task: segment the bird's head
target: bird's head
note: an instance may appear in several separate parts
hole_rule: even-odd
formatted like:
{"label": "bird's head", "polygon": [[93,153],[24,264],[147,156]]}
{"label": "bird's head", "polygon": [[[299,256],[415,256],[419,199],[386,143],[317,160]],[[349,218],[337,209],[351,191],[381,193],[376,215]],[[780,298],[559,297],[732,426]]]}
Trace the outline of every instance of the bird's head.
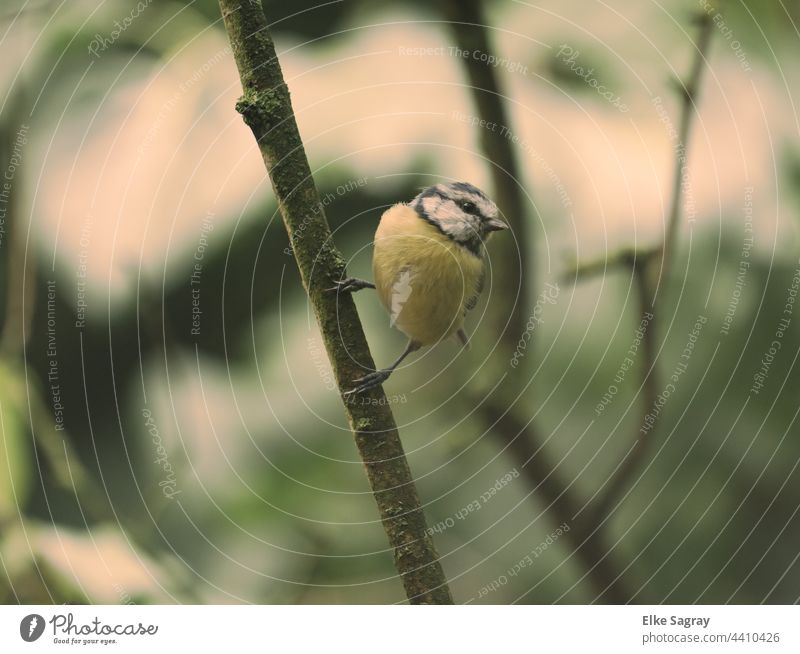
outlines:
{"label": "bird's head", "polygon": [[437,184],[423,190],[411,203],[412,208],[425,220],[430,223],[446,236],[479,256],[483,244],[492,232],[509,228],[507,224],[499,218],[499,210],[483,191],[466,182],[454,182]]}

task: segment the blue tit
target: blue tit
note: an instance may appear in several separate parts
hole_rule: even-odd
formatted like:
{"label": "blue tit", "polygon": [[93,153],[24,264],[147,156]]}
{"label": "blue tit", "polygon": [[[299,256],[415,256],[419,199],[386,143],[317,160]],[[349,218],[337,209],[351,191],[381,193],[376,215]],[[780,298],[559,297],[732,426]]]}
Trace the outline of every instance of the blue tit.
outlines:
{"label": "blue tit", "polygon": [[492,232],[507,229],[508,225],[499,218],[499,210],[483,191],[468,183],[456,182],[438,184],[425,189],[409,203],[396,204],[383,213],[374,238],[373,265],[374,284],[354,277],[338,281],[333,290],[340,292],[352,292],[365,288],[375,288],[381,301],[390,314],[390,323],[408,336],[409,341],[404,351],[389,367],[374,371],[353,382],[358,385],[345,395],[358,394],[382,383],[408,355],[423,346],[432,345],[455,334],[466,347],[467,337],[463,329],[465,313],[474,307],[482,289],[484,277],[484,245]]}

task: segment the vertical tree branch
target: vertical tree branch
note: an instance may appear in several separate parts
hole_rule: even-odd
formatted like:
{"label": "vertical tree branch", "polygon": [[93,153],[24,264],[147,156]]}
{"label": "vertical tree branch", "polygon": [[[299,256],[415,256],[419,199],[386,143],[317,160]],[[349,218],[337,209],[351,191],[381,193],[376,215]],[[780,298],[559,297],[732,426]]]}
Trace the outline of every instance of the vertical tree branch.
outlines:
{"label": "vertical tree branch", "polygon": [[[529,260],[533,238],[524,194],[521,189],[520,167],[508,133],[512,133],[501,85],[495,68],[471,56],[474,52],[494,54],[486,24],[481,0],[442,0],[443,11],[449,22],[456,45],[467,54],[460,58],[468,78],[478,117],[507,130],[481,129],[479,137],[481,147],[490,164],[495,200],[513,228],[517,241],[521,246],[518,259],[511,240],[506,243],[506,249],[496,260],[496,273],[501,281],[492,300],[498,310],[493,313],[502,319],[494,326],[500,340],[497,353],[510,359],[527,327],[528,289],[535,287],[535,272]],[[603,529],[581,517],[576,519],[583,501],[560,475],[533,422],[523,422],[514,415],[514,408],[502,405],[502,398],[516,397],[529,381],[524,365],[510,370],[492,399],[475,398],[475,404],[480,406],[480,414],[490,431],[521,470],[534,492],[530,498],[545,505],[555,525],[566,523],[572,528],[564,535],[572,544],[598,599],[622,604],[631,594],[624,586],[621,569],[610,552]]]}
{"label": "vertical tree branch", "polygon": [[[629,596],[618,579],[622,576],[607,548],[602,530],[588,530],[589,524],[574,519],[581,505],[580,499],[558,473],[532,422],[525,423],[514,417],[513,408],[499,404],[499,398],[516,396],[527,381],[523,367],[511,370],[494,398],[481,403],[480,415],[520,469],[535,492],[531,497],[544,503],[555,524],[567,523],[572,527],[566,536],[571,542],[598,597],[620,604]],[[520,187],[520,169],[511,141],[498,129],[482,129],[479,137],[483,152],[490,161],[495,199],[514,229],[517,242],[522,245],[518,260],[510,242],[497,261],[497,273],[501,282],[500,291],[492,300],[500,307],[496,313],[504,320],[494,329],[500,336],[499,353],[511,357],[526,326],[527,318],[524,309],[528,300],[528,289],[535,286],[533,267],[527,264],[532,240],[525,199]],[[494,68],[472,57],[473,52],[493,53],[480,0],[443,0],[444,12],[449,21],[457,47],[469,54],[461,58],[468,78],[478,116],[489,124],[510,128],[501,85]]]}
{"label": "vertical tree branch", "polygon": [[[459,57],[469,82],[477,116],[495,125],[495,129],[481,128],[479,134],[481,147],[490,164],[494,200],[511,226],[520,249],[519,258],[511,238],[495,244],[501,255],[492,259],[494,272],[503,283],[498,286],[493,301],[503,308],[496,312],[495,331],[504,343],[509,355],[514,349],[519,336],[525,329],[526,316],[524,312],[528,299],[528,289],[535,287],[534,272],[526,256],[533,242],[530,225],[527,219],[528,209],[521,187],[520,167],[511,141],[508,137],[510,126],[501,83],[496,73],[496,68],[474,58],[470,55]],[[442,0],[443,12],[448,21],[456,46],[466,53],[494,53],[487,30],[481,0]]]}
{"label": "vertical tree branch", "polygon": [[[0,336],[0,353],[11,360],[22,354],[29,335],[32,321],[36,282],[35,249],[28,246],[28,225],[23,221],[20,209],[22,189],[22,170],[17,170],[11,183],[3,179],[10,186],[4,205],[5,238],[0,234],[0,252],[7,250],[5,266],[6,286],[5,315]],[[27,127],[22,122],[25,95],[23,90],[18,90],[15,97],[9,104],[8,117],[0,126],[0,136],[3,140],[3,174],[6,173],[15,149],[23,146],[28,139],[19,137]]]}
{"label": "vertical tree branch", "polygon": [[[330,231],[311,173],[295,119],[290,99],[260,2],[249,0],[218,0],[238,68],[244,92],[236,107],[255,136],[274,190],[304,286],[315,313],[339,388],[348,389],[364,367],[374,366],[353,300],[349,295],[338,296],[325,290],[344,275],[344,261],[333,245]],[[452,597],[426,525],[419,498],[389,405],[381,387],[370,390],[370,403],[344,402],[348,419],[369,480],[406,594],[412,603],[452,604]]]}
{"label": "vertical tree branch", "polygon": [[582,499],[575,496],[574,490],[561,475],[545,447],[543,447],[532,423],[526,423],[514,415],[513,411],[486,402],[480,406],[481,415],[491,429],[507,446],[507,453],[514,459],[533,491],[530,498],[545,507],[554,525],[566,523],[571,527],[562,537],[569,540],[574,550],[576,558],[585,569],[586,578],[594,590],[596,599],[613,604],[624,604],[633,595],[627,587],[620,567],[611,552],[604,529],[581,512]]}
{"label": "vertical tree branch", "polygon": [[[616,603],[626,602],[630,594],[624,587],[621,570],[613,560],[604,535],[604,520],[611,506],[624,491],[646,455],[645,442],[639,438],[639,423],[629,453],[610,480],[604,493],[585,512],[578,508],[582,504],[556,472],[543,447],[532,423],[524,424],[516,419],[510,411],[486,401],[481,412],[486,421],[494,427],[493,433],[503,439],[511,456],[519,462],[529,481],[541,494],[558,523],[566,521],[574,527],[568,533],[579,559],[587,567],[587,575],[602,599]],[[653,312],[658,285],[651,282],[651,274],[657,261],[661,267],[659,279],[666,281],[676,243],[680,220],[684,170],[687,158],[687,145],[713,23],[709,12],[702,12],[699,17],[700,30],[696,46],[696,54],[686,83],[681,85],[682,100],[673,188],[664,239],[660,250],[641,252],[624,251],[612,259],[611,265],[623,264],[632,271],[637,291],[638,309],[642,317]],[[486,156],[495,164],[492,171],[499,202],[505,201],[521,217],[524,204],[515,179],[519,176],[509,141],[492,130],[482,130],[481,143]],[[451,23],[457,44],[462,50],[492,53],[479,0],[443,0],[445,13]],[[468,57],[464,59],[479,117],[507,127],[508,121],[494,69]],[[656,344],[654,327],[648,326],[643,336],[642,417],[647,415],[657,395]],[[577,267],[575,279],[605,270],[607,263]],[[517,304],[510,324],[524,331],[524,319]],[[515,279],[506,261],[499,271],[505,280]],[[520,219],[514,224],[521,242],[527,243],[528,238],[519,233],[527,224]],[[520,265],[523,276],[531,277],[526,265]],[[503,168],[514,172],[512,177],[503,174]]]}

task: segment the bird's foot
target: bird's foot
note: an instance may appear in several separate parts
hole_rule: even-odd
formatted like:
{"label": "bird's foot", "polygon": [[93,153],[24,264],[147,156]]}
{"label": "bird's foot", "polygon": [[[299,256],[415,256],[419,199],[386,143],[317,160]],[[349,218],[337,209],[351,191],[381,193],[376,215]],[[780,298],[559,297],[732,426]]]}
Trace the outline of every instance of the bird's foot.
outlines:
{"label": "bird's foot", "polygon": [[325,290],[332,291],[336,291],[337,293],[350,293],[367,288],[375,289],[375,285],[371,282],[353,277],[349,277],[335,282],[335,286]]}
{"label": "bird's foot", "polygon": [[360,394],[370,389],[380,385],[391,375],[393,369],[381,369],[370,373],[360,378],[354,380],[354,383],[358,384],[356,387],[344,393],[345,396],[350,397]]}

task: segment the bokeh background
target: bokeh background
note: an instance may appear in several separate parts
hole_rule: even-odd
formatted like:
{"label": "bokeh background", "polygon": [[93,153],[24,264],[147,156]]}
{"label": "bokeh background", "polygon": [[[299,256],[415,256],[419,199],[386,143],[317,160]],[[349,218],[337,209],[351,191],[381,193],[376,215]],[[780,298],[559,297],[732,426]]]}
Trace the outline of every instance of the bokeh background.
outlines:
{"label": "bokeh background", "polygon": [[[6,603],[391,603],[405,600],[387,545],[256,145],[234,108],[241,86],[215,1],[6,1],[0,13],[0,119],[3,177],[0,181],[0,303],[3,329],[0,371],[0,600]],[[495,274],[467,324],[473,347],[467,352],[448,342],[414,356],[385,385],[456,602],[797,602],[800,597],[799,309],[790,307],[800,276],[800,125],[798,118],[800,15],[796,3],[731,0],[712,5],[692,0],[578,2],[500,0],[483,3],[493,60],[472,60],[493,70],[501,86],[524,205],[525,239],[502,233],[489,248],[490,268],[509,255],[525,260],[533,274],[519,302],[523,315],[536,315],[534,344],[520,358],[521,391],[502,400],[523,427],[535,420],[538,440],[530,444],[579,509],[603,489],[639,431],[645,358],[639,351],[621,380],[618,375],[640,325],[632,271],[603,264],[624,250],[653,248],[662,238],[672,190],[676,150],[669,128],[680,120],[679,84],[692,66],[698,12],[713,11],[716,20],[687,154],[679,240],[657,316],[657,387],[663,391],[702,315],[691,356],[649,432],[649,452],[599,526],[594,558],[617,589],[610,597],[569,522],[526,471],[530,464],[474,407],[508,371],[509,361],[496,354],[502,289],[519,288],[519,280]],[[264,2],[317,186],[350,274],[370,278],[370,240],[383,209],[438,181],[464,179],[492,192],[492,161],[481,148],[475,99],[441,3],[359,0],[282,2]],[[376,362],[390,362],[405,342],[374,297],[366,290],[355,298]],[[575,282],[575,266],[597,262],[595,275]],[[753,384],[768,357],[761,389]],[[614,384],[613,400],[595,410]],[[556,286],[551,302],[536,300]]]}

